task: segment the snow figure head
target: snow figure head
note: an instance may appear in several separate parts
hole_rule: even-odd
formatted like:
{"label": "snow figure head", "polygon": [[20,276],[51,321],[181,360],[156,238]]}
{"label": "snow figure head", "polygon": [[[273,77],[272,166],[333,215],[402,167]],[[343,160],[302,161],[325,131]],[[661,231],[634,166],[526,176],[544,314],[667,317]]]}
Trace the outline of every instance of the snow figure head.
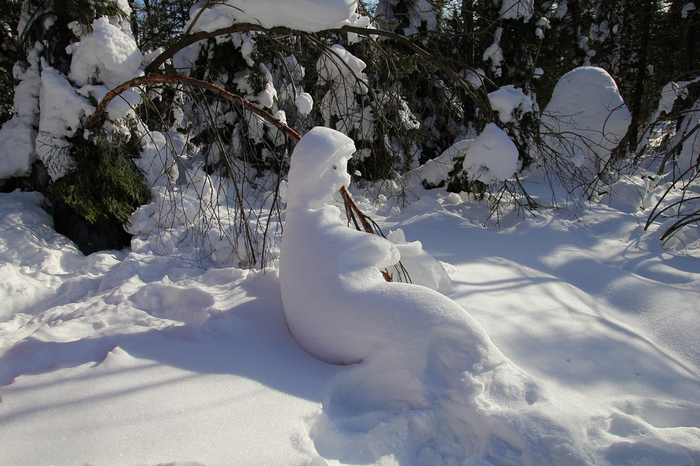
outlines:
{"label": "snow figure head", "polygon": [[347,186],[351,180],[347,170],[347,163],[355,151],[355,147],[353,141],[343,134],[331,129],[323,127],[315,127],[307,134],[311,137],[302,138],[295,148],[292,157],[293,162],[288,176],[290,189],[288,200],[289,206],[317,209],[331,203],[333,195],[343,186]]}

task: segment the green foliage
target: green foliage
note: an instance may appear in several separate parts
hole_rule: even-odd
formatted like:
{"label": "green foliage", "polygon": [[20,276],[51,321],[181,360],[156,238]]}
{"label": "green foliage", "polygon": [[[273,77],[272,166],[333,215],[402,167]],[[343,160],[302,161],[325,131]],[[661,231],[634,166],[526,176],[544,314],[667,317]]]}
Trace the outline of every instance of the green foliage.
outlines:
{"label": "green foliage", "polygon": [[459,193],[463,192],[470,193],[478,200],[483,200],[489,192],[489,186],[486,184],[478,180],[472,180],[465,171],[461,168],[465,157],[458,157],[455,161],[454,169],[450,171],[446,189],[449,192]]}
{"label": "green foliage", "polygon": [[159,47],[163,46],[167,47],[182,34],[189,17],[189,10],[197,2],[194,0],[142,0],[129,3],[134,11],[132,22],[132,31],[141,50],[155,50]]}
{"label": "green foliage", "polygon": [[420,73],[420,68],[431,64],[424,62],[426,61],[413,53],[408,53],[404,50],[400,50],[392,46],[393,44],[390,43],[380,51],[375,47],[363,47],[360,53],[367,62],[372,63],[372,68],[371,72],[376,73],[376,78],[378,81],[397,80],[401,80],[414,73]]}
{"label": "green foliage", "polygon": [[260,66],[254,66],[250,68],[246,81],[251,87],[254,93],[259,93],[266,89],[267,79],[265,75]]}
{"label": "green foliage", "polygon": [[91,142],[79,136],[70,139],[71,144],[71,154],[75,163],[75,167],[51,186],[50,196],[53,200],[64,202],[90,223],[96,223],[100,218],[114,219],[123,224],[127,223],[128,218],[135,209],[150,200],[150,189],[132,161],[136,154],[134,146],[124,134],[114,132],[109,139],[103,135],[98,136]]}
{"label": "green foliage", "polygon": [[117,6],[117,2],[113,0],[54,0],[55,10],[58,14],[63,14],[63,12],[71,12],[75,15],[77,20],[86,25],[90,25],[97,18],[104,16],[114,16],[123,19],[127,19],[126,14]]}

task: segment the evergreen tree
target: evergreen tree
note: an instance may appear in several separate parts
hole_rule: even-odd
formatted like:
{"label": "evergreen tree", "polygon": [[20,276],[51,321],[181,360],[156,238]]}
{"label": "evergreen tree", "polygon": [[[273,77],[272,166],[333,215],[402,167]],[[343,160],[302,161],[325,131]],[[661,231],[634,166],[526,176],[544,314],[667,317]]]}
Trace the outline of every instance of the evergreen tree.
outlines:
{"label": "evergreen tree", "polygon": [[14,65],[19,61],[21,49],[20,39],[16,28],[19,20],[22,4],[21,0],[7,0],[4,4],[5,7],[0,12],[0,126],[12,116],[13,110],[13,90],[16,83],[13,71]]}

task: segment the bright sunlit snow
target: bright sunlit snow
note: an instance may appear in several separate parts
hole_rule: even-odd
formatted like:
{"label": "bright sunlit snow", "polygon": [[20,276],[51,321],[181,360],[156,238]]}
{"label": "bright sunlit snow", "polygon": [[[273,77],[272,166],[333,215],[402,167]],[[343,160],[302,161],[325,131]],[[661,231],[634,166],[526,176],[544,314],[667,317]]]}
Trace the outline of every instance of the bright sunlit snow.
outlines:
{"label": "bright sunlit snow", "polygon": [[[671,255],[660,248],[654,232],[644,232],[636,219],[633,197],[618,210],[601,204],[578,212],[579,222],[551,213],[498,229],[482,229],[480,207],[435,190],[403,210],[393,203],[379,205],[373,216],[388,229],[398,229],[443,262],[454,286],[449,298],[417,285],[386,284],[371,265],[391,265],[401,247],[345,227],[333,202],[335,187],[348,181],[342,171],[353,142],[330,130],[315,130],[296,148],[297,168],[290,177],[286,234],[280,271],[250,272],[234,268],[196,267],[175,257],[159,255],[144,242],[138,250],[100,252],[84,258],[70,242],[54,232],[37,193],[0,194],[0,288],[2,308],[0,367],[0,434],[5,464],[79,463],[142,464],[195,461],[201,464],[439,464],[455,461],[537,464],[692,464],[700,454],[700,329],[696,309],[700,268],[695,257]],[[321,360],[363,363],[346,366],[328,364]],[[314,175],[325,182],[303,185]],[[364,209],[372,206],[358,195]]]}
{"label": "bright sunlit snow", "polygon": [[512,85],[508,85],[502,87],[488,95],[492,108],[498,112],[501,123],[508,123],[514,120],[514,113],[523,114],[533,111],[533,103],[531,99],[522,92],[522,89],[516,88]]}
{"label": "bright sunlit snow", "polygon": [[518,163],[518,149],[507,134],[494,123],[489,123],[478,137],[467,146],[463,167],[471,179],[487,183],[497,180],[503,180],[511,177],[517,169]]}

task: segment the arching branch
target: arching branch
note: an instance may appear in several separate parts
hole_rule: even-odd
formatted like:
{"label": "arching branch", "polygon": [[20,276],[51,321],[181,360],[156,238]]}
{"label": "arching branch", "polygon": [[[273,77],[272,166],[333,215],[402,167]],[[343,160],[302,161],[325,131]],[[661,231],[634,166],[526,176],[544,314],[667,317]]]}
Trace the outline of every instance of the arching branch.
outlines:
{"label": "arching branch", "polygon": [[259,116],[276,127],[286,135],[299,142],[301,137],[297,132],[267,112],[252,104],[242,97],[238,95],[225,90],[211,83],[203,81],[190,77],[178,75],[166,75],[152,74],[127,81],[106,94],[86,123],[86,129],[90,129],[95,126],[111,101],[125,91],[133,87],[151,84],[184,84],[202,88],[210,91],[225,99],[240,105],[249,111]]}

